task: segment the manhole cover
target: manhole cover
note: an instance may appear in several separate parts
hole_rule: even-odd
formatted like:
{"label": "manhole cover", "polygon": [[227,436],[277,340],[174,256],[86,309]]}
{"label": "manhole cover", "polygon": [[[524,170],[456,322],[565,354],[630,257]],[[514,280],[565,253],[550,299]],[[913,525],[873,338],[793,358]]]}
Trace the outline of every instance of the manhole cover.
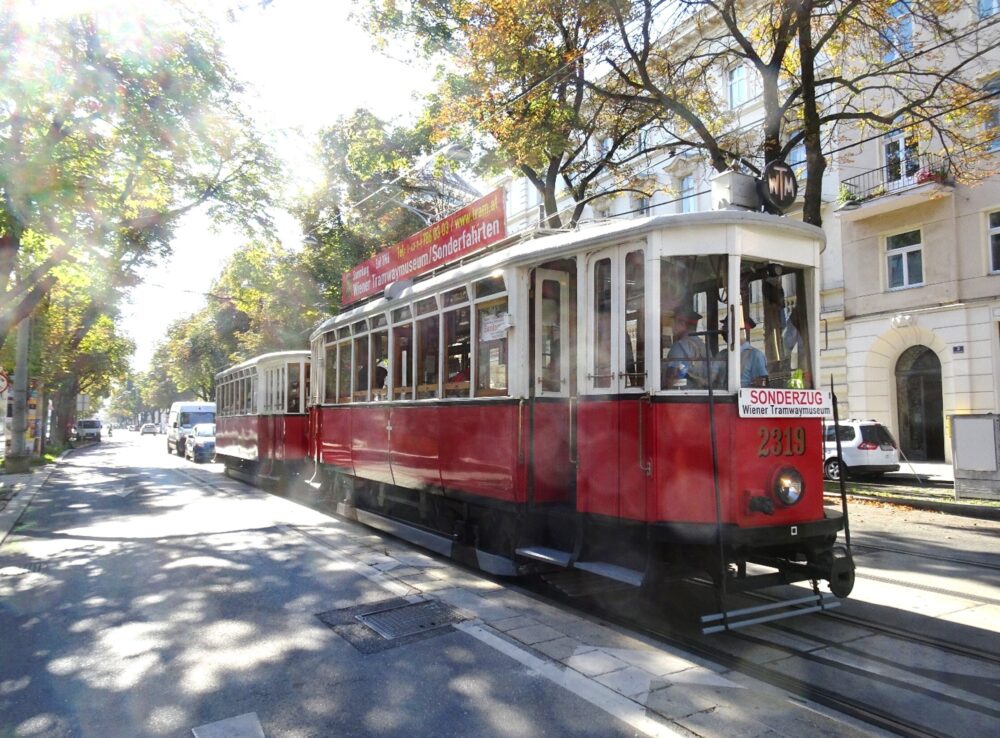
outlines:
{"label": "manhole cover", "polygon": [[437,601],[425,601],[356,615],[357,619],[387,639],[393,639],[442,628],[460,620],[452,609],[445,604]]}
{"label": "manhole cover", "polygon": [[317,618],[362,653],[373,654],[442,635],[451,631],[451,624],[470,619],[472,614],[438,601],[431,600],[412,603],[402,598],[391,599],[318,613]]}

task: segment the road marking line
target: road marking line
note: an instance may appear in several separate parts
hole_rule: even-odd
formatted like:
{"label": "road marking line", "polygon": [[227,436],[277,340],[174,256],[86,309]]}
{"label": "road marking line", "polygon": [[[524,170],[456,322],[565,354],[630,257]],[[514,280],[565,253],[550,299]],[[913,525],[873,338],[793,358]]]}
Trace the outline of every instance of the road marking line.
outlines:
{"label": "road marking line", "polygon": [[542,659],[473,623],[456,623],[454,627],[515,660],[541,676],[581,698],[646,735],[665,738],[680,738],[681,734],[646,714],[646,709],[635,702],[573,670]]}
{"label": "road marking line", "polygon": [[193,728],[192,732],[195,738],[265,738],[262,727],[255,712],[252,712]]}

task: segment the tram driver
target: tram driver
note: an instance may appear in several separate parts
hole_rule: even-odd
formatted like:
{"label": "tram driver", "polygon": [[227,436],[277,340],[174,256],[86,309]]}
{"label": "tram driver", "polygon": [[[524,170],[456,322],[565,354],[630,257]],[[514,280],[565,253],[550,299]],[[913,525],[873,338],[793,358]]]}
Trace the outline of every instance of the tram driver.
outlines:
{"label": "tram driver", "polygon": [[[740,386],[745,388],[750,387],[762,387],[767,385],[768,375],[764,353],[751,343],[751,331],[756,326],[756,322],[748,316],[744,319],[740,339]],[[725,349],[719,353],[720,364],[724,367],[729,351]],[[721,328],[723,334],[728,334],[728,317],[722,321]]]}
{"label": "tram driver", "polygon": [[691,308],[683,307],[674,311],[673,330],[673,343],[668,353],[662,369],[663,387],[669,389],[691,388],[700,389],[707,388],[707,380],[710,370],[706,346],[700,338],[689,334],[695,330],[702,316]]}

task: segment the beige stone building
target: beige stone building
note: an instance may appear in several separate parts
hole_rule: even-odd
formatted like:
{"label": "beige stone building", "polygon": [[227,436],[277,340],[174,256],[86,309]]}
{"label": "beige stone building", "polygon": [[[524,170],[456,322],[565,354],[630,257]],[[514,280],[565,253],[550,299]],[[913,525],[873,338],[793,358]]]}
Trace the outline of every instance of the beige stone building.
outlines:
{"label": "beige stone building", "polygon": [[[875,418],[891,429],[906,456],[913,461],[951,461],[950,414],[1000,413],[1000,175],[971,186],[957,184],[934,143],[921,143],[901,133],[861,137],[857,131],[840,130],[834,140],[839,153],[830,156],[823,187],[823,218],[827,239],[821,274],[820,382],[825,389],[833,382],[843,417]],[[701,157],[689,153],[647,158],[636,163],[636,179],[651,183],[652,196],[622,195],[595,200],[584,221],[711,209],[710,173]],[[716,83],[737,125],[745,129],[758,125],[763,113],[759,91],[749,70],[721,69]],[[538,226],[542,200],[527,180],[511,177],[504,181],[511,232]],[[1000,2],[983,2],[964,11],[970,30],[1000,16]],[[1000,80],[1000,53],[978,64],[984,91]],[[800,175],[804,151],[799,147],[788,159]],[[923,30],[910,24],[904,27],[919,45]],[[999,145],[982,150],[982,157],[1000,157]],[[787,217],[798,217],[794,207]]]}

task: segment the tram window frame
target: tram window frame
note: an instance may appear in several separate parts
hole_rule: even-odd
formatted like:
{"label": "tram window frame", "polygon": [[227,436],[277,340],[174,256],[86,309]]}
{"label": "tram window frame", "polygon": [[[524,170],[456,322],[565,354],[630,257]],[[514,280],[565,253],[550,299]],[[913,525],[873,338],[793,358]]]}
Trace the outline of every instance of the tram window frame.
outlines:
{"label": "tram window frame", "polygon": [[441,298],[442,309],[448,309],[468,304],[469,302],[469,292],[467,286],[463,285],[458,287],[450,289],[442,293]]}
{"label": "tram window frame", "polygon": [[473,286],[476,301],[508,293],[504,276],[503,274],[495,274],[476,281]]}
{"label": "tram window frame", "polygon": [[[492,293],[487,297],[475,301],[474,308],[475,319],[473,340],[475,348],[472,367],[476,377],[473,390],[475,397],[507,397],[510,393],[510,324],[505,328],[503,337],[486,341],[482,340],[482,319],[488,309],[495,315],[506,314],[509,318],[509,295]],[[489,368],[493,365],[494,350],[498,359],[497,366],[503,367],[503,386],[494,386],[493,381],[494,372]],[[488,355],[490,359],[484,363],[484,357]],[[497,346],[488,345],[497,343]]]}
{"label": "tram window frame", "polygon": [[324,362],[323,366],[324,378],[322,391],[324,404],[336,404],[338,395],[337,392],[339,386],[338,379],[338,348],[339,344],[336,342],[324,343],[323,349],[324,353]]}
{"label": "tram window frame", "polygon": [[288,414],[298,414],[301,412],[302,368],[301,362],[287,362],[285,366],[286,378],[286,386],[285,409]]}
{"label": "tram window frame", "polygon": [[740,276],[742,311],[756,323],[751,332],[751,344],[762,348],[767,371],[766,386],[779,388],[810,389],[814,387],[813,361],[809,314],[812,307],[810,279],[815,279],[815,274],[808,274],[805,268],[766,260],[749,258],[742,261]]}
{"label": "tram window frame", "polygon": [[[428,311],[421,314],[418,307],[418,318],[415,322],[414,328],[415,338],[416,370],[414,375],[416,399],[439,399],[441,395],[441,379],[442,327],[441,314],[435,309],[433,313]],[[430,303],[422,300],[426,310]],[[424,344],[430,344],[427,348]]]}
{"label": "tram window frame", "polygon": [[300,407],[300,413],[306,413],[312,402],[311,394],[313,383],[312,371],[313,367],[311,360],[305,360],[303,363],[303,368],[302,372],[304,385],[301,395],[303,404]]}
{"label": "tram window frame", "polygon": [[[442,311],[442,357],[440,366],[444,389],[444,397],[448,399],[459,399],[471,397],[473,348],[472,341],[472,307],[465,295],[465,302],[456,302],[449,309]],[[465,321],[466,329],[463,343],[459,328],[461,324],[460,313],[465,312]],[[450,349],[452,345],[461,347],[464,342],[465,351],[453,355]],[[458,358],[459,367],[452,373],[451,358]],[[464,286],[461,290],[465,292]]]}
{"label": "tram window frame", "polygon": [[352,402],[352,379],[353,371],[352,348],[352,341],[349,339],[338,341],[338,359],[337,372],[338,376],[337,393],[337,404],[348,404]]}
{"label": "tram window frame", "polygon": [[[658,278],[660,283],[659,328],[660,332],[659,383],[661,391],[707,393],[709,381],[716,392],[730,392],[728,350],[728,336],[721,327],[728,318],[731,302],[732,259],[738,258],[725,253],[674,254],[661,256]],[[705,350],[707,359],[692,360],[688,349],[673,351],[678,322],[678,313],[691,310],[700,316],[692,331],[704,335],[694,336]],[[680,289],[669,289],[672,283],[679,285]],[[714,294],[714,305],[709,297]],[[686,372],[681,373],[681,364]]]}
{"label": "tram window frame", "polygon": [[[645,249],[641,247],[625,251],[622,263],[622,335],[624,342],[623,368],[624,372],[621,376],[623,390],[645,390],[648,383],[648,373],[646,367],[647,328],[646,323],[646,274]],[[630,281],[630,259],[638,254],[638,279]],[[630,339],[629,326],[631,322],[635,322],[635,346]],[[630,352],[632,360],[630,367],[629,356]],[[634,307],[630,312],[630,301]],[[634,260],[631,265],[635,267]]]}
{"label": "tram window frame", "polygon": [[[391,353],[391,347],[389,329],[383,322],[381,330],[373,330],[370,334],[369,347],[372,371],[370,375],[371,395],[371,401],[384,401],[389,398],[390,376],[389,368]],[[378,386],[380,363],[386,362],[385,374],[382,378],[382,387]],[[384,345],[384,351],[377,347],[376,343]]]}
{"label": "tram window frame", "polygon": [[[414,343],[414,328],[413,321],[405,318],[402,322],[393,324],[390,336],[390,398],[395,401],[408,401],[413,399],[414,393],[414,364],[415,360]],[[400,342],[406,338],[406,348],[400,348]],[[407,309],[405,316],[411,314]]]}
{"label": "tram window frame", "polygon": [[352,381],[352,394],[353,402],[367,402],[371,385],[371,370],[369,350],[370,344],[368,332],[361,334],[355,334],[352,343],[353,352]]}

